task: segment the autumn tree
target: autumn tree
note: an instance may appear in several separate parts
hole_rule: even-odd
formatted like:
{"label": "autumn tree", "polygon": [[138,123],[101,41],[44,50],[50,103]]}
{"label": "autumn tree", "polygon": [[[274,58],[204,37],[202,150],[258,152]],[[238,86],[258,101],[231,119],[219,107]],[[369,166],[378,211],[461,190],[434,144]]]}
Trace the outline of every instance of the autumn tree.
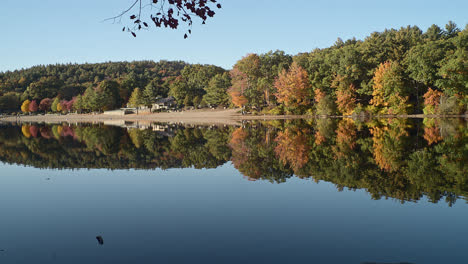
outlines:
{"label": "autumn tree", "polygon": [[356,89],[353,83],[347,78],[338,74],[332,82],[332,88],[336,88],[336,103],[337,109],[341,114],[346,115],[351,115],[356,107]]}
{"label": "autumn tree", "polygon": [[29,112],[30,110],[29,111],[29,106],[31,102],[30,100],[26,100],[22,103],[21,107],[21,111],[25,113]]}
{"label": "autumn tree", "polygon": [[247,75],[239,70],[235,68],[229,72],[232,80],[232,86],[228,89],[228,93],[233,104],[238,107],[243,107],[248,103],[248,99],[245,95],[245,90],[246,92],[248,82],[247,81]]}
{"label": "autumn tree", "polygon": [[52,99],[48,98],[45,98],[41,100],[39,106],[39,110],[46,112],[49,110],[50,110],[52,103]]}
{"label": "autumn tree", "polygon": [[283,103],[287,108],[292,109],[297,109],[308,104],[310,100],[309,97],[310,88],[311,86],[309,81],[307,72],[300,66],[294,61],[287,72],[284,68],[279,75],[274,84],[275,88],[277,89],[277,93],[274,93],[279,103]]}
{"label": "autumn tree", "polygon": [[381,63],[375,72],[373,79],[373,90],[372,97],[370,104],[377,109],[379,113],[388,114],[406,114],[409,109],[407,92],[402,75],[402,70],[398,62],[388,61],[384,63]]}
{"label": "autumn tree", "polygon": [[59,102],[56,104],[56,112],[60,112],[59,113],[64,111],[65,109],[63,104],[63,100]]}
{"label": "autumn tree", "polygon": [[28,107],[29,107],[29,112],[36,112],[38,109],[38,105],[36,101],[37,100],[32,100],[34,101],[31,101]]}
{"label": "autumn tree", "polygon": [[438,109],[440,102],[441,97],[443,93],[435,89],[429,88],[423,97],[424,97],[424,114],[436,114],[438,113]]}

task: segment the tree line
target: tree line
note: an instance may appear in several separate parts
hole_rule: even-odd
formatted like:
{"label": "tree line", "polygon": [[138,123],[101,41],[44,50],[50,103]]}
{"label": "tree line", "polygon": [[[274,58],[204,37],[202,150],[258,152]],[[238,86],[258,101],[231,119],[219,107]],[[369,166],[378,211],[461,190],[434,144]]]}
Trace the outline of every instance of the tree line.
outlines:
{"label": "tree line", "polygon": [[156,63],[151,61],[37,66],[32,68],[0,73],[0,111],[9,112],[19,111],[34,112],[104,111],[129,105],[136,106],[149,105],[155,98],[173,96],[179,106],[206,107],[239,107],[255,113],[329,115],[348,115],[364,113],[377,114],[459,114],[467,111],[468,97],[468,25],[462,30],[450,21],[443,29],[434,24],[424,32],[416,26],[411,26],[374,33],[362,40],[351,39],[344,41],[339,39],[330,47],[291,56],[282,51],[272,51],[262,54],[249,54],[237,61],[230,71],[213,65],[190,64],[182,62],[161,61]]}

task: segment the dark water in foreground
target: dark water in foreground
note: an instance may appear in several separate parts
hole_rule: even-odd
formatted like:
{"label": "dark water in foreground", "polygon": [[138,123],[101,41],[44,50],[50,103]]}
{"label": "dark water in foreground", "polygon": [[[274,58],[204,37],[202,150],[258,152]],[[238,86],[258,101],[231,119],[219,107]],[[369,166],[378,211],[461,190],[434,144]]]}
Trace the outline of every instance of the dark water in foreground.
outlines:
{"label": "dark water in foreground", "polygon": [[363,123],[350,120],[333,120],[325,119],[308,122],[276,122],[247,124],[243,127],[184,127],[157,125],[142,130],[106,126],[46,125],[0,126],[0,211],[0,263],[468,263],[468,204],[468,146],[467,123],[461,120],[385,120]]}

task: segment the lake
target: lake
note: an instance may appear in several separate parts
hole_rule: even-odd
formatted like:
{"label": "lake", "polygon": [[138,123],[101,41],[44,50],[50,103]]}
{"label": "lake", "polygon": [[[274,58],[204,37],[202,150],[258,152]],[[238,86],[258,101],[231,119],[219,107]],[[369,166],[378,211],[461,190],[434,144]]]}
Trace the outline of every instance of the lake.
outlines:
{"label": "lake", "polygon": [[42,124],[0,125],[0,210],[0,263],[357,263],[468,263],[467,243],[468,239],[468,123],[461,119],[384,119],[363,121],[348,119],[314,119],[258,122],[246,122],[237,126],[186,126],[160,123],[149,126],[130,123],[122,127],[99,124]]}

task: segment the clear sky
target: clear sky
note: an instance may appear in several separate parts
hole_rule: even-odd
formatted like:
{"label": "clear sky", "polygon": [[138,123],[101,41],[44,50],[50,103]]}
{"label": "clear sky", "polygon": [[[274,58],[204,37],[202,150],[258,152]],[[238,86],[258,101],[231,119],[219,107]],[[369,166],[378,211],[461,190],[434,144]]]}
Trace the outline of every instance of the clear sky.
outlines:
{"label": "clear sky", "polygon": [[124,10],[134,0],[85,0],[75,1],[53,0],[0,0],[0,22],[3,26],[0,39],[0,71],[12,70],[42,64],[95,62],[133,60],[182,60],[193,63],[215,64],[229,69],[239,59],[246,54],[253,52],[260,53],[278,49],[294,54],[332,45],[339,36],[344,40],[354,37],[361,39],[373,32],[410,25],[416,25],[425,31],[432,23],[442,27],[450,20],[454,21],[460,28],[464,28],[468,21],[468,0],[462,0],[394,0],[390,1],[368,0],[289,0],[285,1],[267,0],[218,0],[224,7],[204,26],[197,19],[193,28],[193,34],[189,39],[183,40],[183,30],[175,31],[153,28],[149,31],[139,33],[136,39],[129,34],[121,32],[123,26],[101,21]]}

